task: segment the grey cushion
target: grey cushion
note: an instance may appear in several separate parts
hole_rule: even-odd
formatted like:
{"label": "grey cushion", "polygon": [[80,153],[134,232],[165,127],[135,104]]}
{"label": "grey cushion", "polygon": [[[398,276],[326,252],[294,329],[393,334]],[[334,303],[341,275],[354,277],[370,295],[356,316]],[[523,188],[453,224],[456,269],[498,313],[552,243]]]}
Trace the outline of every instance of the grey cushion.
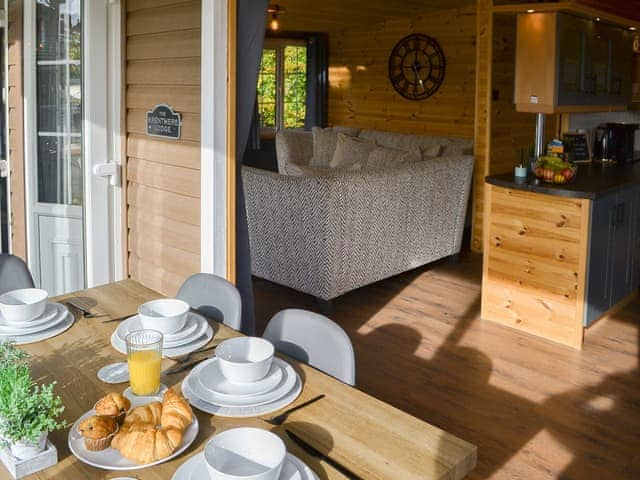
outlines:
{"label": "grey cushion", "polygon": [[366,168],[371,169],[390,168],[407,162],[418,161],[422,160],[421,152],[417,149],[410,151],[388,147],[378,146],[370,152],[366,162]]}
{"label": "grey cushion", "polygon": [[366,162],[371,151],[376,148],[376,144],[369,140],[355,137],[342,133],[338,133],[338,139],[334,154],[329,165],[332,168],[341,168],[356,169],[360,168],[362,164]]}
{"label": "grey cushion", "polygon": [[316,167],[329,167],[335,151],[338,139],[338,134],[343,133],[350,136],[358,136],[359,129],[348,127],[336,126],[327,128],[315,127],[312,128],[313,142],[313,157],[310,162],[310,165]]}

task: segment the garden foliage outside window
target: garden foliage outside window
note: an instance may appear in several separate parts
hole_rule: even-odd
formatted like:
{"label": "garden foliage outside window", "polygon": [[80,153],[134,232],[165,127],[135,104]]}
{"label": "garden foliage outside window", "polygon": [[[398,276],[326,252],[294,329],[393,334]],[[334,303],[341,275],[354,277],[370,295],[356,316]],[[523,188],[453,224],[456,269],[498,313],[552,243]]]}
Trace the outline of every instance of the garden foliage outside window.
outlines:
{"label": "garden foliage outside window", "polygon": [[306,42],[294,39],[266,39],[263,51],[258,83],[258,109],[262,134],[267,134],[284,129],[303,129],[305,124],[307,97],[307,49]]}

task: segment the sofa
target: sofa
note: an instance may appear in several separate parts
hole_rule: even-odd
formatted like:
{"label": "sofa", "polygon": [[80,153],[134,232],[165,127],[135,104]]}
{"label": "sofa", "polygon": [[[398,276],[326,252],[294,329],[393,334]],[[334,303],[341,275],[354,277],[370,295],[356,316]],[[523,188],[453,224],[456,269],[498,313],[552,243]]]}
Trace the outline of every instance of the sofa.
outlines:
{"label": "sofa", "polygon": [[[345,168],[335,168],[319,163],[321,152],[314,143],[315,132],[280,131],[275,139],[279,172],[243,167],[242,173],[245,192],[253,275],[304,292],[326,301],[357,288],[458,253],[461,245],[473,169],[472,140],[435,136],[429,137],[335,127],[339,139],[332,159],[340,148],[339,141],[373,143],[376,150],[405,152],[402,161],[368,165],[371,153],[366,158],[350,158]],[[439,155],[419,155],[426,151]]]}

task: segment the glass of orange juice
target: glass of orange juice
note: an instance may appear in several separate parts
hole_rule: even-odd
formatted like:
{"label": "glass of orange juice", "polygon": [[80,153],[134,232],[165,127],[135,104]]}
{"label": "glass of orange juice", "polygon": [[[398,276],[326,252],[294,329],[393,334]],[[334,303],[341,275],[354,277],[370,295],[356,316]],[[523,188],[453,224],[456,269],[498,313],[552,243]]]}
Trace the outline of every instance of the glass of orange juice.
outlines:
{"label": "glass of orange juice", "polygon": [[151,395],[157,393],[160,387],[160,379],[163,337],[163,333],[153,330],[139,330],[129,333],[126,337],[126,346],[131,390],[136,395]]}

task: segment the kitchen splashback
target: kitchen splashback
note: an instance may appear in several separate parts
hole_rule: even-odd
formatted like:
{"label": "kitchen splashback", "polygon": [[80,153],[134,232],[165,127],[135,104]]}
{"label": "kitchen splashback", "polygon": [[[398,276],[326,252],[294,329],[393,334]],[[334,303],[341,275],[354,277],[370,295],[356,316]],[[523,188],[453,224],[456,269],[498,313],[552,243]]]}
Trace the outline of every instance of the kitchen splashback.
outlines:
{"label": "kitchen splashback", "polygon": [[[578,129],[585,129],[590,131],[592,139],[596,127],[601,124],[609,122],[615,122],[636,123],[640,124],[640,111],[627,111],[623,112],[613,112],[591,113],[570,114],[569,123],[569,127],[572,132]],[[635,150],[640,150],[640,130],[635,131],[635,141],[634,139]]]}

